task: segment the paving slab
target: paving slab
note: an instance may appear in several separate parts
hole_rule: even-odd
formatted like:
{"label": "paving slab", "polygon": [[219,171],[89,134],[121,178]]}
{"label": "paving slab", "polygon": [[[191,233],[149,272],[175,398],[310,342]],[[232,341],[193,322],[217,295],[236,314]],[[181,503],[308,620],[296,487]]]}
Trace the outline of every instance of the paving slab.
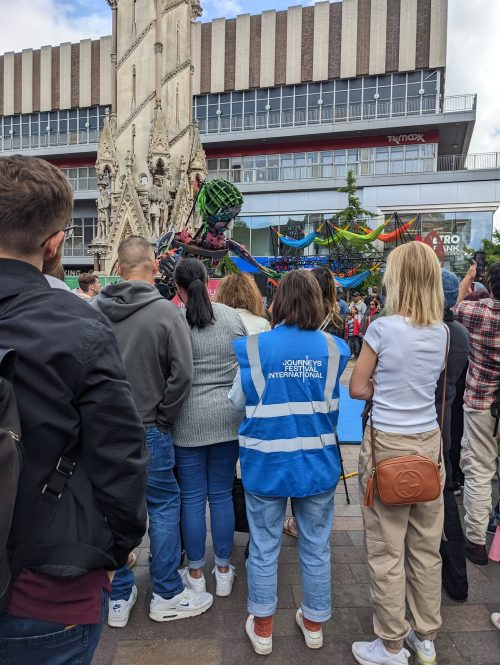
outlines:
{"label": "paving slab", "polygon": [[[237,573],[232,595],[227,598],[215,598],[213,607],[199,618],[158,624],[150,620],[148,614],[151,586],[148,567],[149,541],[147,537],[136,551],[138,561],[134,570],[139,596],[126,629],[112,629],[106,626],[92,665],[263,665],[355,665],[351,650],[352,641],[373,639],[373,623],[370,602],[368,569],[363,541],[363,524],[360,514],[357,478],[347,481],[352,504],[346,505],[343,487],[339,486],[336,499],[336,516],[330,540],[332,548],[332,619],[324,624],[325,645],[316,652],[307,649],[295,622],[295,613],[302,597],[298,564],[297,539],[282,535],[278,584],[278,609],[275,618],[272,655],[265,658],[255,655],[245,634],[247,593],[245,561],[245,548],[248,538],[247,534],[235,534],[233,558]],[[500,631],[496,631],[490,621],[491,612],[500,610],[500,565],[492,563],[482,568],[468,563],[470,594],[469,603],[456,603],[443,593],[442,606],[443,627],[436,642],[439,665],[500,665]],[[215,585],[211,571],[214,564],[214,553],[211,534],[208,530],[206,554],[207,590],[214,593]],[[356,470],[359,446],[342,446],[346,470]],[[287,515],[292,513],[288,504]]]}

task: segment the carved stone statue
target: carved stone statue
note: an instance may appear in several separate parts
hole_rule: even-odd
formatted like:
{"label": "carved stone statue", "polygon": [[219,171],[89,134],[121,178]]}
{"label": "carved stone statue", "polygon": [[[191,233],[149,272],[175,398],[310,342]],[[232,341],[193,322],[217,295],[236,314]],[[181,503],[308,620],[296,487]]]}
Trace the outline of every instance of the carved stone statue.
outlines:
{"label": "carved stone statue", "polygon": [[99,195],[97,201],[96,201],[98,213],[98,219],[97,240],[103,240],[107,239],[110,227],[110,218],[111,200],[107,182],[102,181],[98,182]]}
{"label": "carved stone statue", "polygon": [[151,237],[158,238],[161,234],[162,227],[164,226],[165,210],[167,210],[167,216],[168,218],[167,195],[164,188],[162,176],[156,175],[153,180],[153,184],[150,188],[148,197],[150,202],[149,215],[149,228],[151,235]]}

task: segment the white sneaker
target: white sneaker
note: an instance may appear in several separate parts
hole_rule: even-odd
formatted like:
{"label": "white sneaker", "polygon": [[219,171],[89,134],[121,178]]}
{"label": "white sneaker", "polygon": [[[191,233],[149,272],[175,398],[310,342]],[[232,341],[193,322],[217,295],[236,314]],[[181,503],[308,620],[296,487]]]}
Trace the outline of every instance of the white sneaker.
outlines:
{"label": "white sneaker", "polygon": [[272,651],[272,635],[267,638],[260,637],[255,634],[254,623],[254,615],[249,615],[246,622],[246,632],[252,644],[254,650],[257,654],[262,655],[269,655]]}
{"label": "white sneaker", "polygon": [[394,654],[388,652],[385,648],[382,640],[379,638],[372,642],[355,642],[352,646],[352,652],[355,659],[361,665],[408,665],[408,660],[410,653],[405,649],[401,649],[398,653]]}
{"label": "white sneaker", "polygon": [[499,630],[500,630],[500,613],[493,613],[491,616],[491,620],[494,626]]}
{"label": "white sneaker", "polygon": [[433,641],[429,640],[420,641],[413,630],[412,630],[406,638],[406,642],[409,648],[415,653],[417,665],[433,665],[436,661],[436,653]]}
{"label": "white sneaker", "polygon": [[309,631],[304,625],[303,617],[303,613],[301,609],[298,609],[296,615],[296,622],[303,634],[305,639],[306,646],[312,649],[320,649],[323,645],[323,633],[321,628],[319,631]]}
{"label": "white sneaker", "polygon": [[178,571],[179,574],[185,587],[190,589],[198,593],[202,593],[206,592],[206,581],[204,575],[198,579],[192,577],[189,573],[189,569],[190,568],[186,567],[179,570]]}
{"label": "white sneaker", "polygon": [[228,573],[221,573],[216,565],[212,571],[215,575],[216,585],[216,595],[220,597],[226,597],[231,594],[234,581],[236,575],[234,566],[230,565]]}
{"label": "white sneaker", "polygon": [[213,605],[213,596],[207,592],[197,593],[190,589],[185,588],[183,591],[171,599],[165,599],[154,593],[150,605],[150,609],[149,616],[152,620],[160,622],[170,621],[198,616],[208,610]]}
{"label": "white sneaker", "polygon": [[108,617],[108,623],[109,627],[122,628],[127,625],[131,611],[137,600],[137,587],[134,585],[128,600],[109,600]]}

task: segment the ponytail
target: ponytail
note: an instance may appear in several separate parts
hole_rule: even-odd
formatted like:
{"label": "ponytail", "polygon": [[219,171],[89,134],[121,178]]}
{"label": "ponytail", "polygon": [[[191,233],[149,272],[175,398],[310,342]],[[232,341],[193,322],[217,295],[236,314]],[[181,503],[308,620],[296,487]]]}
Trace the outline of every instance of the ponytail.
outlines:
{"label": "ponytail", "polygon": [[186,318],[188,323],[191,328],[195,327],[201,329],[208,325],[213,323],[215,317],[206,284],[208,278],[205,266],[201,261],[191,258],[187,258],[181,260],[177,265],[174,274],[174,279],[177,284],[187,291],[188,296],[188,300],[186,304]]}

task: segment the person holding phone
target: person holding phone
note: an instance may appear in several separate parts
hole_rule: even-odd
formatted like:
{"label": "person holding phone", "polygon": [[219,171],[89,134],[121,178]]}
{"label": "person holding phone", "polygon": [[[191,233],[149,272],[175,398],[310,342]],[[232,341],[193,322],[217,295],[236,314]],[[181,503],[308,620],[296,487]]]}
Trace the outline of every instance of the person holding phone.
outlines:
{"label": "person holding phone", "polygon": [[486,535],[491,511],[491,480],[500,467],[500,434],[496,428],[491,408],[494,403],[500,382],[500,262],[494,264],[489,270],[486,281],[490,296],[477,301],[465,300],[471,285],[476,278],[478,265],[474,262],[460,286],[456,317],[470,332],[471,352],[464,396],[464,432],[462,441],[461,466],[464,476],[464,493],[466,554],[470,561],[478,565],[487,565]]}

